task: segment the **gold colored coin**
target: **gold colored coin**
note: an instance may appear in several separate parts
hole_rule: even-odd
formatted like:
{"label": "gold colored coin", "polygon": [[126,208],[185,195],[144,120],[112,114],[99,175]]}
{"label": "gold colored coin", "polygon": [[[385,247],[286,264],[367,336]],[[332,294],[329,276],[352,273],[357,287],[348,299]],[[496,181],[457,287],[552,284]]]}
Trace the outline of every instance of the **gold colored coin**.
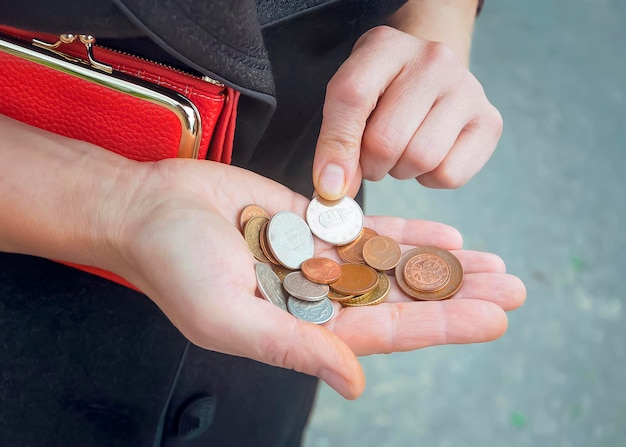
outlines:
{"label": "gold colored coin", "polygon": [[341,277],[336,281],[330,284],[330,287],[337,292],[347,295],[362,295],[374,289],[378,282],[378,273],[372,268],[368,266],[360,264],[341,264]]}
{"label": "gold colored coin", "polygon": [[351,243],[337,247],[337,252],[339,256],[344,262],[349,263],[362,264],[364,263],[363,254],[363,246],[368,240],[378,235],[374,230],[364,227],[360,235]]}
{"label": "gold colored coin", "polygon": [[269,220],[268,220],[263,223],[261,228],[259,236],[260,240],[260,246],[263,253],[266,256],[270,263],[277,265],[281,263],[278,262],[269,248],[269,245],[267,241],[267,231]]}
{"label": "gold colored coin", "polygon": [[397,265],[402,255],[401,250],[397,242],[391,238],[386,236],[375,236],[367,241],[363,246],[363,258],[366,264],[379,271],[384,271],[392,269]]}
{"label": "gold colored coin", "polygon": [[283,265],[275,264],[270,264],[271,267],[274,272],[278,277],[281,282],[281,284],[284,280],[284,279],[288,274],[293,272],[295,270],[286,269],[288,268],[281,266]]}
{"label": "gold colored coin", "polygon": [[269,219],[262,217],[252,217],[246,224],[244,230],[244,237],[254,257],[261,262],[269,262],[269,260],[264,254],[260,244],[260,235],[263,225],[267,223]]}
{"label": "gold colored coin", "polygon": [[256,217],[264,217],[269,219],[269,215],[267,213],[264,209],[257,205],[252,204],[245,207],[242,211],[240,215],[240,227],[245,233],[245,227],[247,223],[251,218]]}
{"label": "gold colored coin", "polygon": [[[436,247],[418,247],[409,251],[403,255],[395,270],[395,276],[398,285],[406,295],[413,299],[420,300],[440,300],[449,298],[455,294],[461,286],[463,281],[463,269],[461,263],[453,254],[446,250]],[[411,287],[405,276],[405,268],[414,257],[419,259],[419,255],[429,254],[434,255],[443,260],[448,266],[450,273],[449,281],[439,290],[428,292],[421,291]],[[409,279],[414,283],[416,282],[414,278]]]}
{"label": "gold colored coin", "polygon": [[355,297],[354,299],[343,302],[342,305],[348,307],[355,307],[376,305],[382,303],[388,295],[390,291],[390,281],[387,275],[383,272],[379,272],[379,280],[375,289],[359,298]]}
{"label": "gold colored coin", "polygon": [[341,275],[341,266],[331,259],[323,257],[314,257],[303,262],[301,266],[302,274],[310,281],[320,284],[329,284],[338,280]]}
{"label": "gold colored coin", "polygon": [[348,300],[354,298],[354,295],[348,295],[340,293],[335,291],[331,289],[327,296],[329,299],[340,302]]}
{"label": "gold colored coin", "polygon": [[343,301],[341,303],[342,306],[347,307],[358,307],[358,303],[363,302],[370,299],[370,298],[373,294],[374,290],[373,290],[364,294],[355,296],[352,299]]}

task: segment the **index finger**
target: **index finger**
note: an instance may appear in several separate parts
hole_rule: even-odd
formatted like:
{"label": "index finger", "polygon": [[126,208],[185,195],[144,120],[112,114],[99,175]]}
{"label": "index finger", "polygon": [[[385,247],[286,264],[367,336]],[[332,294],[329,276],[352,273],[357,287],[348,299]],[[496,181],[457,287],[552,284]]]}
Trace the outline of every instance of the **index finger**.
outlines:
{"label": "index finger", "polygon": [[393,37],[391,31],[383,26],[369,31],[359,40],[353,52],[329,82],[323,110],[323,117],[313,165],[313,181],[316,189],[321,196],[329,200],[335,200],[344,196],[353,185],[360,183],[359,159],[362,139],[368,118],[376,106],[380,97],[395,78],[406,62],[404,58],[389,54],[387,42]]}

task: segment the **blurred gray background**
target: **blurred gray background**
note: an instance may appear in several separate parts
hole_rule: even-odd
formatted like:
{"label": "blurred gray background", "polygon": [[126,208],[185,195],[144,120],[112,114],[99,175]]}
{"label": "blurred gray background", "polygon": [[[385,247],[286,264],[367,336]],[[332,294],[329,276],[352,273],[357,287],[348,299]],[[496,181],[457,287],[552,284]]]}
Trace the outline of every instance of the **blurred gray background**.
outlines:
{"label": "blurred gray background", "polygon": [[523,308],[509,314],[509,331],[498,341],[481,345],[435,347],[415,352],[362,358],[368,382],[364,396],[348,403],[323,384],[306,439],[305,447],[350,446],[371,447],[400,446],[545,446],[626,447],[626,233],[626,1],[620,0],[488,0],[475,32],[472,68],[493,103],[501,110],[506,128],[496,153],[482,172],[466,186],[457,191],[436,191],[390,178],[367,186],[366,212],[440,221],[461,229],[467,248],[497,252],[506,262],[510,272],[524,279],[529,296]]}

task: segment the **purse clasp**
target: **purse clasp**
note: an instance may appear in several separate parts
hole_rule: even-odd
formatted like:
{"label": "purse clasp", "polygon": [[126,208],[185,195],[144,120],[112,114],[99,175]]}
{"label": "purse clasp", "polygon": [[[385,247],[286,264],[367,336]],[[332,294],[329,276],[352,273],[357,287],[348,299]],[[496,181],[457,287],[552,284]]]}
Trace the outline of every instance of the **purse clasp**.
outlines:
{"label": "purse clasp", "polygon": [[57,50],[62,44],[70,44],[77,40],[81,42],[85,47],[87,54],[88,62],[91,67],[102,71],[109,74],[114,70],[111,66],[97,61],[94,57],[93,52],[93,46],[96,40],[94,36],[86,34],[81,34],[77,35],[69,33],[59,34],[59,39],[54,43],[50,43],[35,39],[32,40],[33,45],[48,50],[73,62],[87,63],[79,58],[72,57],[62,52]]}

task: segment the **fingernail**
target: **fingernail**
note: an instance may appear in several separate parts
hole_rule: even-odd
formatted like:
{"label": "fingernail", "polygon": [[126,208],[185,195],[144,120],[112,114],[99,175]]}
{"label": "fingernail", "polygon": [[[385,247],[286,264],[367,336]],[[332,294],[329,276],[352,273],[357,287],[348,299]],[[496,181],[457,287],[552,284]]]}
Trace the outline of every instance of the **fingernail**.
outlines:
{"label": "fingernail", "polygon": [[319,192],[324,198],[331,199],[338,199],[344,195],[345,181],[345,173],[342,167],[333,163],[329,163],[322,171],[319,180]]}

